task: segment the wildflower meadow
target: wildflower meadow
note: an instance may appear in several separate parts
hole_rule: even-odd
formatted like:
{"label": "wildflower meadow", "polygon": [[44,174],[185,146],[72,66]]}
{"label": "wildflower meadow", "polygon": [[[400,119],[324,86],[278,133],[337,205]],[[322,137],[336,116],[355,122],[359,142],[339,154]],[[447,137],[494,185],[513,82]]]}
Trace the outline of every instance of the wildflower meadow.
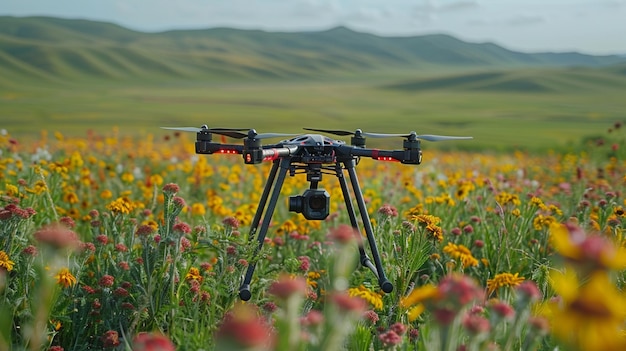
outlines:
{"label": "wildflower meadow", "polygon": [[[23,142],[3,130],[0,136],[0,350],[443,350],[626,350],[626,250],[624,243],[626,172],[624,127],[617,121],[602,138],[588,140],[559,151],[497,153],[430,150],[423,144],[424,160],[420,166],[360,159],[357,170],[385,271],[395,289],[390,293],[381,292],[376,277],[357,261],[363,234],[351,227],[338,180],[328,175],[319,183],[331,196],[331,214],[324,221],[310,221],[288,210],[288,196],[301,194],[309,184],[299,175],[287,177],[262,250],[258,252],[248,233],[271,163],[248,166],[236,155],[195,155],[192,140],[175,132],[164,137],[125,138],[115,130],[102,134],[93,132],[83,138],[44,133],[35,141]],[[249,301],[242,302],[237,294],[243,274],[250,263],[256,265]]]}

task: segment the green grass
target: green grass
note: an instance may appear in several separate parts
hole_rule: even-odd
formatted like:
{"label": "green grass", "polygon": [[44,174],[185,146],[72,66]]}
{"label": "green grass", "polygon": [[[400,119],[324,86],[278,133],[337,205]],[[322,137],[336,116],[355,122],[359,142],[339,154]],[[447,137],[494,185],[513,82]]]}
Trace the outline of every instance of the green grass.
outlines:
{"label": "green grass", "polygon": [[[59,131],[64,134],[82,136],[89,129],[111,130],[116,125],[124,135],[164,134],[160,126],[198,126],[255,128],[260,131],[300,132],[302,127],[357,129],[379,132],[400,133],[414,130],[422,134],[470,135],[476,137],[472,142],[428,143],[427,148],[442,147],[505,150],[524,148],[539,150],[564,146],[589,136],[604,134],[614,122],[623,120],[626,103],[622,101],[622,89],[601,88],[597,83],[575,79],[576,87],[561,81],[549,92],[497,89],[487,89],[484,81],[472,83],[482,85],[482,89],[459,88],[465,83],[443,88],[411,90],[388,89],[387,86],[406,81],[406,74],[390,73],[383,75],[310,80],[200,82],[152,80],[114,82],[93,79],[71,82],[48,83],[23,81],[0,90],[0,106],[1,126],[15,136],[26,140],[38,137],[41,130]],[[541,81],[553,83],[564,79],[562,73],[542,72],[546,78]],[[400,147],[400,142],[372,140],[367,145]],[[508,84],[497,76],[493,86]],[[514,71],[506,76],[516,76]]]}

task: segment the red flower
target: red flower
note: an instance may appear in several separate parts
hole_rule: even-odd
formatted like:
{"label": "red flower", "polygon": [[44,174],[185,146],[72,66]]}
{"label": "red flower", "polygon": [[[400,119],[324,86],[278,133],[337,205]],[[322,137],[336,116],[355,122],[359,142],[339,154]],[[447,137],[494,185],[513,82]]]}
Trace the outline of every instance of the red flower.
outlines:
{"label": "red flower", "polygon": [[346,244],[357,238],[361,238],[359,232],[354,228],[346,224],[342,224],[337,227],[331,230],[329,234],[329,239],[330,239],[339,243]]}
{"label": "red flower", "polygon": [[491,327],[489,321],[484,317],[477,315],[468,314],[463,317],[462,324],[465,329],[470,333],[474,335],[485,333],[489,331]]}
{"label": "red flower", "polygon": [[167,194],[174,194],[180,191],[180,187],[177,184],[173,183],[167,183],[163,188],[163,192]]}
{"label": "red flower", "polygon": [[399,335],[403,335],[406,331],[407,329],[405,325],[399,322],[397,322],[390,326],[390,330],[392,330],[398,334]]}
{"label": "red flower", "polygon": [[73,219],[69,217],[65,216],[65,217],[60,218],[59,222],[63,225],[70,229],[72,229],[75,227],[75,223]]}
{"label": "red flower", "polygon": [[388,204],[384,204],[378,211],[378,213],[384,216],[389,217],[396,217],[398,216],[398,212],[396,208],[393,206]]}
{"label": "red flower", "polygon": [[118,332],[111,330],[110,330],[106,332],[101,336],[101,340],[105,348],[113,348],[119,345],[120,345],[119,337]]}
{"label": "red flower", "polygon": [[223,321],[216,334],[217,350],[223,350],[248,349],[266,347],[270,347],[273,343],[273,332],[271,326],[267,324],[266,320],[259,316],[257,309],[253,305],[245,304],[237,304],[233,309],[226,314]]}
{"label": "red flower", "polygon": [[358,297],[352,297],[344,292],[336,293],[330,296],[330,300],[341,310],[345,312],[349,312],[353,311],[356,312],[361,313],[365,310],[367,306],[367,302],[363,299]]}
{"label": "red flower", "polygon": [[378,336],[379,340],[386,346],[392,346],[397,345],[401,343],[402,339],[397,333],[392,330],[390,330],[384,333],[383,333]]}
{"label": "red flower", "polygon": [[103,287],[111,287],[114,283],[114,277],[110,275],[105,275],[99,280],[98,284]]}
{"label": "red flower", "polygon": [[144,224],[144,225],[139,226],[136,231],[136,235],[141,237],[145,237],[154,233],[155,232],[155,228],[152,226]]}
{"label": "red flower", "polygon": [[269,293],[281,299],[287,299],[291,296],[296,294],[304,296],[306,293],[307,286],[306,281],[303,277],[292,278],[286,275],[282,275],[277,282],[274,282],[269,288]]}
{"label": "red flower", "polygon": [[73,248],[78,246],[78,239],[77,234],[73,231],[64,226],[57,224],[53,224],[48,226],[47,226],[40,229],[34,233],[34,237],[40,242],[51,246],[55,248]]}
{"label": "red flower", "polygon": [[233,229],[237,229],[239,226],[239,222],[237,218],[233,217],[227,217],[221,222],[225,225]]}
{"label": "red flower", "polygon": [[22,252],[24,255],[31,256],[33,257],[37,255],[38,252],[36,247],[32,245],[30,245],[28,246],[22,250]]}
{"label": "red flower", "polygon": [[172,229],[173,229],[174,233],[181,235],[187,234],[191,233],[191,228],[187,223],[181,222],[176,224],[175,224]]}
{"label": "red flower", "polygon": [[372,324],[376,324],[377,321],[378,323],[379,318],[378,314],[373,310],[368,310],[363,313],[363,315],[364,319],[369,321]]}
{"label": "red flower", "polygon": [[147,333],[143,332],[138,334],[133,341],[133,350],[138,351],[175,351],[176,349],[174,345],[170,339],[166,336],[160,334],[152,333]]}

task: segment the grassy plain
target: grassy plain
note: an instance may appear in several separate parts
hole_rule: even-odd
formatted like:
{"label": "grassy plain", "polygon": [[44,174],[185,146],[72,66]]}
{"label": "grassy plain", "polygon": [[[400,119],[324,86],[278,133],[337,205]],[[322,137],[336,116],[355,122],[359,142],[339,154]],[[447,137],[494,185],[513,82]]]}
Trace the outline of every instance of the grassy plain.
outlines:
{"label": "grassy plain", "polygon": [[[421,134],[468,135],[475,137],[473,142],[428,144],[428,147],[457,147],[465,149],[509,150],[519,148],[542,150],[576,144],[582,139],[603,135],[613,123],[625,119],[626,102],[623,98],[624,77],[612,78],[606,71],[586,69],[565,71],[561,69],[499,72],[490,79],[463,80],[463,73],[438,71],[428,74],[408,71],[376,73],[328,78],[289,80],[223,80],[217,81],[197,80],[103,80],[13,81],[0,85],[0,126],[19,138],[27,141],[39,137],[41,130],[58,131],[70,136],[84,136],[88,129],[105,131],[118,127],[122,135],[163,134],[159,126],[195,126],[255,128],[259,131],[298,132],[304,127],[375,131],[393,133],[402,133],[414,130]],[[368,145],[381,146],[390,141],[370,140]],[[491,89],[494,85],[507,88]]]}

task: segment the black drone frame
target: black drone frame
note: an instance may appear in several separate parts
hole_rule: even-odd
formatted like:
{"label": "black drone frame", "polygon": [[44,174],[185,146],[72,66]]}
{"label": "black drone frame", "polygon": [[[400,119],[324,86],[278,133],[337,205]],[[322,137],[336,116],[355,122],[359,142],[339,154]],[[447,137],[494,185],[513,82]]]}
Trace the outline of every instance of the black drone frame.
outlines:
{"label": "black drone frame", "polygon": [[[250,226],[249,240],[253,240],[256,236],[258,244],[255,257],[262,249],[281,190],[287,175],[306,174],[314,199],[313,208],[303,212],[306,219],[323,220],[328,214],[327,210],[328,196],[324,191],[317,188],[323,174],[335,175],[338,179],[352,227],[356,232],[360,233],[356,212],[345,175],[347,171],[373,260],[368,257],[363,242],[359,240],[360,263],[374,273],[383,292],[388,293],[393,290],[393,285],[386,277],[376,243],[371,223],[355,169],[360,157],[368,157],[375,160],[396,161],[406,164],[420,165],[422,158],[420,139],[432,141],[462,139],[468,139],[472,137],[455,137],[431,135],[418,135],[414,132],[407,134],[389,134],[367,133],[357,130],[353,132],[337,130],[307,129],[308,130],[345,136],[352,135],[351,146],[340,140],[336,140],[317,134],[304,134],[270,145],[261,145],[262,139],[294,135],[274,133],[257,134],[254,129],[209,128],[205,125],[200,128],[165,128],[170,129],[198,132],[194,150],[199,154],[242,154],[245,164],[256,164],[266,161],[273,161],[272,166],[261,196],[257,210]],[[404,137],[403,150],[389,150],[369,149],[365,147],[365,136],[378,138],[383,137]],[[248,266],[239,289],[239,298],[246,301],[251,298],[250,286],[256,265],[255,259]],[[242,145],[218,143],[212,141],[212,133],[245,140]],[[301,213],[300,202],[290,200],[290,209]],[[325,194],[326,206],[323,204],[324,196],[319,193]],[[292,203],[297,209],[291,209]],[[322,212],[315,212],[319,208]]]}

